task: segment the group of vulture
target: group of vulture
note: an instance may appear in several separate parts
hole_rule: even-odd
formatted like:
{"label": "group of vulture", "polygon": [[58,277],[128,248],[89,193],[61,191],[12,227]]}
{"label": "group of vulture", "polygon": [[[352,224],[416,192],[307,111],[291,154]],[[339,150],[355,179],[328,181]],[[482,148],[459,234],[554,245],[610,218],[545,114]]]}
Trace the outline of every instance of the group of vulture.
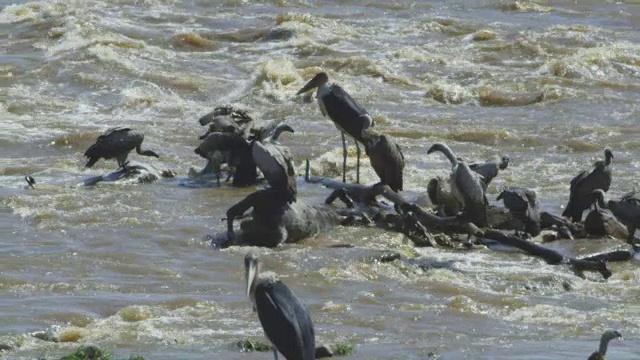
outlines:
{"label": "group of vulture", "polygon": [[[219,185],[223,167],[229,172],[225,180],[240,188],[261,183],[258,169],[268,184],[231,207],[226,213],[227,231],[217,246],[250,245],[274,247],[284,243],[296,242],[340,224],[365,223],[384,223],[413,236],[417,233],[429,238],[432,232],[465,233],[470,237],[490,238],[519,248],[552,264],[569,264],[579,270],[599,271],[605,278],[611,275],[601,259],[573,259],[554,252],[527,239],[538,237],[543,229],[553,229],[559,238],[592,237],[614,237],[633,244],[635,230],[640,224],[640,199],[632,192],[617,200],[605,201],[605,193],[610,189],[612,152],[605,148],[604,159],[596,162],[590,171],[582,171],[571,181],[569,201],[561,217],[540,211],[538,196],[534,190],[512,185],[501,190],[495,200],[503,202],[506,210],[488,204],[487,187],[500,171],[508,168],[510,159],[507,155],[495,162],[469,163],[457,155],[445,143],[434,143],[426,153],[441,152],[451,164],[449,177],[435,177],[428,184],[428,206],[405,200],[399,193],[403,188],[403,172],[405,161],[401,148],[390,136],[375,131],[373,118],[340,86],[330,82],[327,73],[321,72],[314,76],[296,95],[317,89],[315,96],[322,114],[330,119],[341,132],[343,145],[342,182],[310,176],[308,161],[305,181],[321,183],[334,190],[325,203],[317,206],[307,205],[297,197],[297,177],[291,152],[277,141],[283,131],[295,132],[288,124],[274,122],[259,126],[247,112],[231,106],[221,106],[199,119],[200,125],[209,127],[194,152],[207,160],[206,166],[199,172],[192,171],[191,177],[215,176]],[[252,299],[267,336],[279,352],[289,359],[314,359],[313,329],[309,315],[291,291],[272,275],[260,277],[256,270],[257,256],[246,257],[248,294]],[[85,153],[90,168],[98,159],[116,158],[120,169],[126,172],[128,167],[127,156],[134,148],[139,155],[159,157],[154,151],[140,149],[144,136],[128,128],[116,128],[102,135]],[[360,143],[380,181],[372,186],[360,185]],[[347,136],[354,139],[357,151],[356,184],[346,184]],[[257,301],[259,296],[290,303],[284,308],[273,309],[273,301]],[[347,207],[341,209],[330,204],[338,197]],[[234,229],[233,220],[244,218],[239,230]],[[377,200],[380,195],[393,204],[388,206]],[[278,335],[278,328],[292,330],[286,335]],[[589,210],[586,220],[582,221],[584,211]],[[603,357],[607,344],[599,352]],[[389,217],[389,208],[396,213]],[[504,230],[516,230],[513,235]],[[282,321],[274,327],[272,321]],[[253,207],[251,215],[244,214]]]}

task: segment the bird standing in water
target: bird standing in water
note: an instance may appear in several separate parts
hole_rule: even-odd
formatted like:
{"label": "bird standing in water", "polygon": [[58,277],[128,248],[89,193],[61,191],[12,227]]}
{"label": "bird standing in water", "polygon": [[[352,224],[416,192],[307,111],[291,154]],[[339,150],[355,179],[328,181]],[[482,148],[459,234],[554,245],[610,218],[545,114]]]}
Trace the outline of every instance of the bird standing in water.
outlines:
{"label": "bird standing in water", "polygon": [[620,332],[613,330],[606,330],[601,337],[600,345],[598,350],[594,352],[589,356],[588,360],[605,360],[605,355],[610,341],[617,338],[622,340],[622,336]]}
{"label": "bird standing in water", "polygon": [[308,91],[317,88],[316,97],[321,111],[324,116],[328,116],[342,133],[343,153],[343,182],[346,182],[346,169],[347,149],[345,137],[345,132],[355,140],[357,152],[356,179],[356,183],[359,183],[359,177],[360,159],[361,151],[358,143],[363,143],[362,136],[364,131],[374,126],[374,122],[372,118],[365,109],[356,102],[343,88],[336,84],[330,84],[328,75],[324,72],[320,72],[313,77],[306,85],[297,92],[297,95]]}
{"label": "bird standing in water", "polygon": [[115,157],[120,168],[125,168],[127,163],[126,159],[131,151],[135,149],[138,154],[145,156],[152,156],[158,158],[158,154],[150,150],[142,150],[141,145],[144,139],[144,135],[129,128],[113,128],[108,130],[97,138],[96,143],[90,146],[84,154],[88,160],[84,167],[90,168],[101,158],[108,160]]}
{"label": "bird standing in water", "polygon": [[297,297],[285,284],[281,282],[277,274],[273,272],[262,272],[258,255],[250,251],[244,258],[245,273],[247,294],[250,298],[257,312],[265,334],[274,347],[274,359],[278,360],[278,351],[288,360],[315,360],[315,336],[313,324],[309,313]]}

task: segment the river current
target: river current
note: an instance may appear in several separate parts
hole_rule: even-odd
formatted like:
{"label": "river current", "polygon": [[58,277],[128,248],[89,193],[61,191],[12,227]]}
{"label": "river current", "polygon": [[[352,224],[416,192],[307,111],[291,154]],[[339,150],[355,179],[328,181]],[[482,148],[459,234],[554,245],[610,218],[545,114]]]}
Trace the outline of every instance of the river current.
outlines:
{"label": "river current", "polygon": [[[221,220],[227,208],[255,189],[191,185],[187,170],[205,165],[193,151],[202,132],[198,118],[219,105],[232,104],[265,121],[284,120],[297,131],[280,139],[294,154],[300,175],[307,157],[316,173],[338,179],[342,152],[339,132],[310,99],[295,94],[316,72],[325,71],[368,110],[380,131],[391,135],[402,147],[406,160],[404,193],[409,197],[423,193],[430,178],[450,171],[444,156],[425,154],[431,143],[444,142],[469,161],[494,160],[508,154],[512,163],[489,185],[488,194],[491,204],[503,186],[518,185],[536,189],[544,210],[560,215],[569,196],[569,180],[601,158],[605,147],[613,150],[613,183],[606,197],[615,198],[640,186],[640,1],[493,1],[469,0],[403,1],[82,0],[5,1],[0,1],[0,287],[0,342],[14,349],[0,353],[2,359],[56,358],[84,344],[96,344],[123,358],[135,353],[150,359],[267,359],[269,353],[240,353],[233,343],[244,338],[263,339],[262,330],[244,290],[242,261],[247,248],[213,249],[204,236],[225,230]],[[609,264],[614,276],[605,281],[595,275],[579,278],[568,269],[517,253],[482,250],[468,252],[414,247],[404,236],[375,229],[339,227],[329,233],[275,249],[258,249],[267,268],[276,271],[311,310],[319,343],[350,343],[356,347],[351,359],[427,359],[433,353],[441,359],[586,359],[597,347],[602,331],[617,328],[626,339],[610,343],[608,359],[633,360],[640,358],[640,269],[637,261]],[[90,188],[79,185],[83,179],[115,170],[115,161],[101,161],[85,170],[82,155],[100,133],[113,126],[128,126],[145,133],[144,147],[160,152],[160,159],[132,157],[179,175],[150,184],[99,184]],[[330,191],[317,185],[299,183],[299,199],[312,204],[320,204]],[[379,264],[366,259],[382,250],[395,250],[414,260]],[[378,181],[365,157],[362,170],[363,183]],[[355,152],[351,143],[348,180],[355,180]],[[552,245],[568,253],[581,251],[568,242]],[[37,331],[59,338],[58,344],[33,337]],[[35,189],[26,189],[23,177],[28,174],[37,179]],[[330,248],[341,243],[355,244],[354,248]]]}

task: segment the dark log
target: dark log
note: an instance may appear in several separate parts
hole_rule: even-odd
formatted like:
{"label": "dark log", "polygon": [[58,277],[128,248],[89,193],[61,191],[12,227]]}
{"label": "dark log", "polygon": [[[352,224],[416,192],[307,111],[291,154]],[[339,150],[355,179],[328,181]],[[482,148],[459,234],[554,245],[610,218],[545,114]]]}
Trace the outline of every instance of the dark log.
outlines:
{"label": "dark log", "polygon": [[547,212],[541,212],[540,216],[541,224],[541,228],[546,229],[555,228],[559,229],[564,228],[568,228],[575,238],[583,238],[587,236],[582,223],[574,223],[567,219],[566,218],[551,214]]}
{"label": "dark log", "polygon": [[531,255],[542,258],[550,265],[569,265],[580,277],[580,273],[584,271],[591,271],[600,273],[606,279],[610,277],[612,273],[606,266],[606,262],[602,259],[598,261],[586,260],[573,258],[563,255],[559,252],[520,238],[511,235],[507,235],[502,232],[495,230],[489,229],[484,231],[483,237],[496,241],[502,244],[512,246],[522,250]]}

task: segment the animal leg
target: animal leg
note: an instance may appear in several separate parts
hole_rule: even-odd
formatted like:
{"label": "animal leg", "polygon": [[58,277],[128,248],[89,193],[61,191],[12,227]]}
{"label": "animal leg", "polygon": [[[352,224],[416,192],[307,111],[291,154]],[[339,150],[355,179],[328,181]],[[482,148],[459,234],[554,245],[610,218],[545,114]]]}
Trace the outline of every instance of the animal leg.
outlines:
{"label": "animal leg", "polygon": [[233,239],[235,235],[234,236],[233,223],[234,219],[239,218],[248,210],[254,206],[254,204],[258,203],[263,194],[263,190],[252,193],[239,202],[234,205],[228,209],[226,213],[227,227],[227,233],[229,241]]}
{"label": "animal leg", "polygon": [[119,168],[125,169],[129,161],[127,161],[127,154],[123,155],[125,156],[118,156],[116,159],[118,163]]}
{"label": "animal leg", "polygon": [[360,162],[361,150],[360,148],[357,140],[355,140],[356,147],[357,151],[357,155],[356,174],[356,183],[358,184],[360,183],[359,178],[360,180],[359,176]]}
{"label": "animal leg", "polygon": [[627,228],[629,236],[627,241],[629,244],[633,244],[635,231],[636,229],[635,225],[628,225]]}
{"label": "animal leg", "polygon": [[274,353],[274,360],[278,360],[278,352],[275,348],[275,346],[273,351]]}
{"label": "animal leg", "polygon": [[343,180],[342,178],[343,183],[346,183],[346,174],[347,156],[347,147],[346,143],[345,136],[344,132],[341,132],[343,148]]}
{"label": "animal leg", "polygon": [[231,178],[234,175],[235,169],[236,168],[230,167],[226,178],[225,181],[227,183],[229,182]]}
{"label": "animal leg", "polygon": [[354,207],[354,203],[352,199],[348,195],[346,190],[342,188],[343,189],[338,189],[333,191],[325,201],[325,204],[329,205],[332,204],[338,197],[348,208],[352,208]]}

